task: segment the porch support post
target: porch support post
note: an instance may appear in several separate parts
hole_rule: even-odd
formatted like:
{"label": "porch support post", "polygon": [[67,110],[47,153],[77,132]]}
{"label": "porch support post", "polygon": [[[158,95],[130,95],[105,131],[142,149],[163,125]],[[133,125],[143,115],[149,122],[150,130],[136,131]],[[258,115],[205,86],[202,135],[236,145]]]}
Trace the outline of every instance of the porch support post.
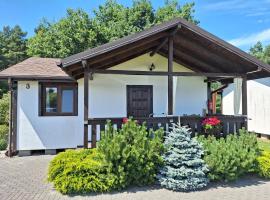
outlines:
{"label": "porch support post", "polygon": [[[173,115],[173,77],[172,75],[168,75],[168,115]],[[168,38],[168,71],[169,73],[173,72],[173,35],[170,35]]]}
{"label": "porch support post", "polygon": [[212,105],[212,99],[211,86],[211,82],[207,82],[207,106],[208,114],[213,114],[212,110],[213,112],[213,109],[209,106]]}
{"label": "porch support post", "polygon": [[[247,75],[243,75],[242,78],[242,115],[246,115],[246,117],[248,113],[247,100]],[[247,120],[244,125],[245,127],[246,129],[247,127]]]}
{"label": "porch support post", "polygon": [[84,148],[88,148],[88,113],[89,107],[88,103],[89,91],[89,67],[86,60],[82,60],[82,64],[84,69],[84,138],[83,143]]}
{"label": "porch support post", "polygon": [[10,100],[9,105],[9,134],[8,143],[9,141],[8,146],[8,157],[12,157],[12,150],[13,152],[12,144],[13,136],[12,138],[13,132],[12,128],[13,122],[13,115],[12,117],[13,111],[12,112],[13,102],[13,91],[12,82],[13,82],[11,78],[8,79],[9,95]]}

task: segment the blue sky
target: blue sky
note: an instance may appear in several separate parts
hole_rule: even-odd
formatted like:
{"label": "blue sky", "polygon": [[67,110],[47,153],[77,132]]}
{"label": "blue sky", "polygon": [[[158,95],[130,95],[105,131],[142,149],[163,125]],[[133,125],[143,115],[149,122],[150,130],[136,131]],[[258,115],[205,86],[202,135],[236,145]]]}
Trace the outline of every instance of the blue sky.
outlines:
{"label": "blue sky", "polygon": [[[196,18],[200,20],[200,26],[210,32],[227,41],[228,41],[244,50],[248,50],[248,48],[259,40],[266,44],[270,44],[270,0],[194,0],[196,13],[195,14]],[[47,18],[51,21],[56,21],[65,15],[67,8],[82,8],[90,13],[101,4],[105,1],[103,0],[22,0],[0,0],[0,6],[1,10],[0,15],[0,25],[1,29],[5,25],[13,26],[17,24],[21,26],[24,30],[28,32],[28,36],[32,36],[34,33],[34,29],[43,17]],[[162,0],[152,0],[154,8],[164,5]],[[132,0],[119,0],[117,1],[127,6],[131,5]],[[180,0],[180,3],[191,2],[190,0]]]}

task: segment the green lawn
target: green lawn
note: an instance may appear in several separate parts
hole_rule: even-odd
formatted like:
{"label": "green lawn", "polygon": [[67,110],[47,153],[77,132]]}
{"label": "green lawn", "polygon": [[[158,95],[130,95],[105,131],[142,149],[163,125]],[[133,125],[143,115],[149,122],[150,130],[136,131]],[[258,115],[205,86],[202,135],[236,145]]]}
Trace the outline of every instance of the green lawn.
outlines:
{"label": "green lawn", "polygon": [[270,151],[270,140],[268,140],[258,139],[258,141],[260,149]]}

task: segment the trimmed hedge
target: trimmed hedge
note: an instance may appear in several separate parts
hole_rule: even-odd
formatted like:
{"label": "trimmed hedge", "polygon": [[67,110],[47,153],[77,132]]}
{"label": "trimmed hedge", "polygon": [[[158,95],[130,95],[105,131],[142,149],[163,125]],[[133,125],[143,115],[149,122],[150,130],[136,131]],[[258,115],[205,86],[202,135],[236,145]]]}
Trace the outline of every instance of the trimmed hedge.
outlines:
{"label": "trimmed hedge", "polygon": [[266,178],[270,178],[270,151],[264,151],[263,150],[262,155],[261,155],[257,158],[258,164],[258,172],[260,176]]}
{"label": "trimmed hedge", "polygon": [[203,145],[205,152],[204,159],[210,170],[208,176],[210,180],[221,180],[228,181],[235,180],[239,177],[247,173],[256,172],[256,160],[259,154],[259,149],[256,135],[252,133],[248,133],[248,131],[244,129],[239,130],[239,135],[235,134],[229,135],[225,138],[216,139],[215,137],[209,137],[199,136],[198,139]]}
{"label": "trimmed hedge", "polygon": [[6,150],[6,149],[8,145],[8,135],[9,127],[6,125],[0,125],[0,150]]}
{"label": "trimmed hedge", "polygon": [[0,124],[6,124],[6,126],[9,122],[9,94],[7,93],[5,94],[4,94],[2,98],[0,100]]}
{"label": "trimmed hedge", "polygon": [[107,163],[104,159],[104,156],[95,149],[89,149],[85,150],[68,150],[59,154],[51,161],[49,166],[48,181],[53,182],[55,189],[59,191],[64,194],[78,193],[99,192],[110,191],[113,186],[115,181],[117,177],[110,173],[109,167]]}
{"label": "trimmed hedge", "polygon": [[6,150],[6,149],[8,145],[8,133],[9,113],[9,94],[7,93],[8,94],[4,94],[2,98],[0,100],[0,150]]}

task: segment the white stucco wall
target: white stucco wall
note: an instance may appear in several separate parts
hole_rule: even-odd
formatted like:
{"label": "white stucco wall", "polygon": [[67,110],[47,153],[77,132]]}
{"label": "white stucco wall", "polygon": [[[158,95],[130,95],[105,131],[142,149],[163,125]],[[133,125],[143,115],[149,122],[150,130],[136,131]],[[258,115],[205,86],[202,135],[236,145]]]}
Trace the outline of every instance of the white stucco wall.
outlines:
{"label": "white stucco wall", "polygon": [[[168,89],[166,76],[142,76],[122,75],[100,74],[94,74],[94,80],[90,81],[89,102],[90,109],[88,114],[92,117],[126,117],[127,112],[126,103],[126,85],[153,85],[153,111],[155,116],[159,116],[163,113],[167,113],[167,89]],[[207,94],[207,85],[204,81],[205,77],[174,77],[174,103],[175,101],[174,110],[174,115],[191,114],[202,114],[204,108],[206,108]],[[146,54],[137,58],[113,67],[110,69],[117,70],[123,70],[127,69],[147,71],[149,66],[153,63],[156,66],[155,71],[167,71],[167,59],[159,55],[151,57],[147,54]],[[192,71],[176,63],[174,63],[174,71],[183,72],[190,72]]]}
{"label": "white stucco wall", "polygon": [[[251,80],[247,82],[247,90],[248,116],[250,119],[248,123],[248,130],[270,135],[270,82],[270,78],[261,78],[263,79]],[[234,85],[230,84],[228,88],[224,90],[223,97],[223,114],[233,114],[234,110],[233,111],[234,100],[233,95],[234,97]]]}
{"label": "white stucco wall", "polygon": [[[47,149],[72,148],[78,147],[76,146],[82,143],[83,133],[83,117],[82,112],[83,106],[78,107],[79,116],[39,116],[38,113],[38,81],[19,81],[18,84],[17,120],[17,149],[20,150]],[[79,95],[77,101],[82,102],[83,95],[82,97],[83,88],[80,84],[78,90]],[[26,83],[30,83],[30,88],[26,90]]]}
{"label": "white stucco wall", "polygon": [[[43,149],[73,148],[83,144],[83,78],[78,81],[78,116],[38,116],[38,82],[20,81],[18,85],[18,150]],[[127,113],[126,102],[126,85],[153,85],[153,111],[155,116],[159,116],[163,113],[167,113],[167,76],[140,76],[122,75],[94,74],[94,79],[89,81],[89,117],[126,117]],[[206,107],[207,95],[207,86],[204,82],[205,77],[174,77],[174,115],[193,114],[201,114]],[[165,71],[167,68],[167,59],[158,55],[151,57],[147,54],[139,57],[116,66],[110,69],[122,69],[147,70],[150,65],[154,63],[156,67],[155,71]],[[174,63],[174,71],[191,71],[175,63]],[[25,83],[30,83],[30,89],[25,88]],[[89,131],[89,140],[91,138]]]}

